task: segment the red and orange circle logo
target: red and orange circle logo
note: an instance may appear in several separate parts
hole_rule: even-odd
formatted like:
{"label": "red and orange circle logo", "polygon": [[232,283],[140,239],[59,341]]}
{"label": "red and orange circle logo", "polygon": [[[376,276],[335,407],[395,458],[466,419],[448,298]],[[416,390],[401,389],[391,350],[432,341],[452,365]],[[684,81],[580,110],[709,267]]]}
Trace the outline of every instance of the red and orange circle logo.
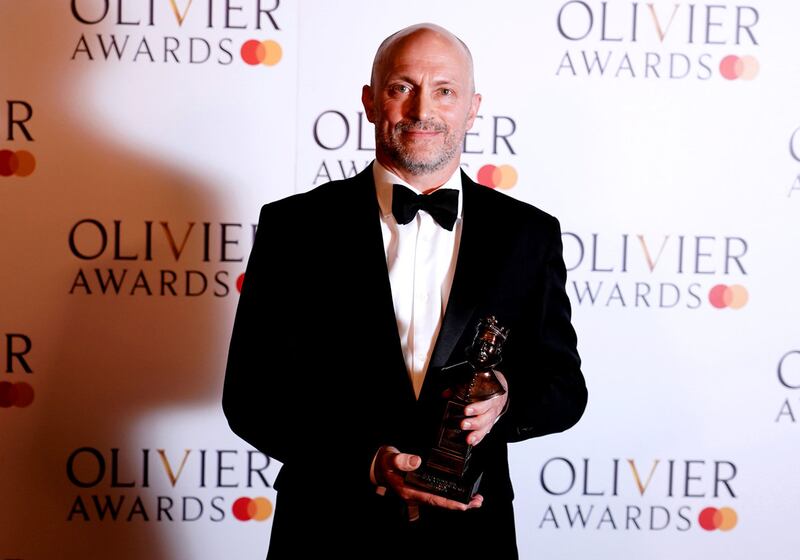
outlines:
{"label": "red and orange circle logo", "polygon": [[745,56],[741,57],[734,55],[728,55],[721,60],[719,67],[720,73],[725,79],[730,80],[742,79],[743,80],[751,80],[755,78],[759,71],[759,64],[756,58],[752,56]]}
{"label": "red and orange circle logo", "polygon": [[709,301],[713,307],[720,309],[728,307],[732,309],[739,309],[743,307],[747,304],[749,297],[747,289],[743,286],[739,285],[733,285],[729,286],[722,284],[718,284],[711,289],[708,297]]}
{"label": "red and orange circle logo", "polygon": [[492,188],[509,189],[516,185],[518,177],[516,170],[510,165],[504,165],[496,166],[488,164],[480,168],[477,175],[477,182],[485,186]]}
{"label": "red and orange circle logo", "polygon": [[274,66],[282,59],[282,47],[276,42],[272,40],[268,40],[260,41],[253,39],[245,42],[242,46],[240,52],[243,61],[248,64],[254,66],[260,64],[267,66]]}
{"label": "red and orange circle logo", "polygon": [[9,408],[14,406],[22,408],[29,406],[34,401],[34,390],[27,382],[18,382],[14,383],[6,381],[0,383],[0,408]]}
{"label": "red and orange circle logo", "polygon": [[263,521],[271,516],[273,509],[272,503],[268,499],[264,497],[251,498],[247,497],[241,497],[232,504],[232,512],[235,518],[241,521]]}
{"label": "red and orange circle logo", "polygon": [[725,507],[719,509],[712,507],[707,507],[700,512],[698,519],[700,526],[707,531],[712,531],[716,530],[725,531],[729,531],[737,525],[738,521],[738,516],[733,508]]}
{"label": "red and orange circle logo", "polygon": [[29,151],[23,150],[14,151],[5,149],[0,151],[0,176],[6,177],[14,175],[21,177],[26,177],[33,173],[36,166],[35,158]]}

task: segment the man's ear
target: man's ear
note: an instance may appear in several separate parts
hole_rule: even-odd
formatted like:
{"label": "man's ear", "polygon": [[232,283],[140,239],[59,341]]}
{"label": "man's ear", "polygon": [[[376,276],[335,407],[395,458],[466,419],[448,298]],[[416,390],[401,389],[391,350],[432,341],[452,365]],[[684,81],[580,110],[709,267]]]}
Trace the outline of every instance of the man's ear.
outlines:
{"label": "man's ear", "polygon": [[481,94],[475,93],[472,97],[469,111],[468,112],[466,126],[466,130],[470,130],[478,113],[482,98]]}
{"label": "man's ear", "polygon": [[362,103],[364,107],[366,117],[370,123],[375,123],[374,112],[374,99],[371,87],[368,85],[364,85],[362,89]]}

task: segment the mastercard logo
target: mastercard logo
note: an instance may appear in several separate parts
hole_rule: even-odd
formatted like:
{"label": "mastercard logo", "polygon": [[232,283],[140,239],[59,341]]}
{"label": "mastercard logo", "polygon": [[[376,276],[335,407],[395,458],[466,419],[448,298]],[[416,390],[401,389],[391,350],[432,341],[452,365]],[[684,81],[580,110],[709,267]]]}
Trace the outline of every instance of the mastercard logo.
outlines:
{"label": "mastercard logo", "polygon": [[518,177],[516,170],[510,165],[504,165],[496,166],[488,164],[481,167],[478,172],[477,179],[478,183],[491,188],[509,189],[516,185]]}
{"label": "mastercard logo", "polygon": [[34,156],[29,152],[25,150],[14,151],[5,149],[0,151],[0,176],[6,177],[14,175],[21,177],[27,177],[34,171],[36,164]]}
{"label": "mastercard logo", "polygon": [[273,509],[272,503],[268,499],[264,497],[251,498],[247,497],[241,497],[234,502],[232,506],[232,512],[235,518],[241,521],[263,521],[271,516]]}
{"label": "mastercard logo", "polygon": [[735,309],[739,309],[743,307],[747,304],[749,297],[747,289],[743,286],[739,285],[728,286],[723,284],[718,284],[710,290],[708,298],[712,306],[719,309],[727,308]]}
{"label": "mastercard logo", "polygon": [[739,57],[735,55],[728,55],[721,60],[719,67],[720,73],[725,79],[730,80],[742,79],[743,80],[751,80],[755,78],[759,71],[759,64],[756,58],[752,56]]}
{"label": "mastercard logo", "polygon": [[737,525],[738,519],[736,512],[732,508],[726,507],[718,509],[713,507],[709,507],[702,510],[697,518],[700,526],[707,531],[712,531],[716,530],[725,531],[730,531]]}
{"label": "mastercard logo", "polygon": [[259,41],[254,39],[245,42],[242,46],[240,52],[243,61],[249,65],[254,66],[260,64],[267,66],[273,66],[281,60],[282,56],[282,48],[278,43],[272,40]]}
{"label": "mastercard logo", "polygon": [[22,408],[29,406],[34,401],[34,392],[32,387],[26,382],[12,382],[4,381],[0,383],[0,408],[8,408],[16,406]]}

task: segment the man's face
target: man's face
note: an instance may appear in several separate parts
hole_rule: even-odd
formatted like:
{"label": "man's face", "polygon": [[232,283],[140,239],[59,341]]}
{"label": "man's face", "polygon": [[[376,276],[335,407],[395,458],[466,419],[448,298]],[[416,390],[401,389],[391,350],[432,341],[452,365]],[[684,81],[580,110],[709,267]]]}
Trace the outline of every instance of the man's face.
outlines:
{"label": "man's face", "polygon": [[376,126],[376,147],[378,160],[392,168],[414,175],[429,175],[450,167],[456,167],[459,161],[464,134],[472,125],[480,103],[480,96],[473,93],[471,69],[467,54],[460,45],[445,37],[429,32],[420,32],[401,39],[389,49],[375,69],[372,86],[365,86],[362,97],[368,119]]}

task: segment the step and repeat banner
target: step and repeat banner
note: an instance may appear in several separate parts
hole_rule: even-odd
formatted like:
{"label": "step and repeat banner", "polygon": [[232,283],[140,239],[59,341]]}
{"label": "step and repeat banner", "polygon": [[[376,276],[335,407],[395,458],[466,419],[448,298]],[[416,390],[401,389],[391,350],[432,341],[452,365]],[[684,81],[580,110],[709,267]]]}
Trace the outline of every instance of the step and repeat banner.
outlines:
{"label": "step and repeat banner", "polygon": [[[570,431],[510,446],[521,558],[793,559],[800,548],[800,324],[800,62],[800,3],[759,0],[696,2],[607,0],[479,1],[408,0],[401,5],[366,0],[0,0],[0,381],[0,560],[262,558],[268,545],[279,465],[230,433],[220,405],[227,346],[243,274],[262,204],[359,172],[374,158],[374,137],[359,100],[375,50],[384,37],[409,24],[430,20],[454,31],[471,47],[483,106],[464,144],[463,168],[478,181],[550,212],[561,219],[568,284],[590,398],[584,419]],[[320,496],[319,507],[340,515],[337,496]]]}

